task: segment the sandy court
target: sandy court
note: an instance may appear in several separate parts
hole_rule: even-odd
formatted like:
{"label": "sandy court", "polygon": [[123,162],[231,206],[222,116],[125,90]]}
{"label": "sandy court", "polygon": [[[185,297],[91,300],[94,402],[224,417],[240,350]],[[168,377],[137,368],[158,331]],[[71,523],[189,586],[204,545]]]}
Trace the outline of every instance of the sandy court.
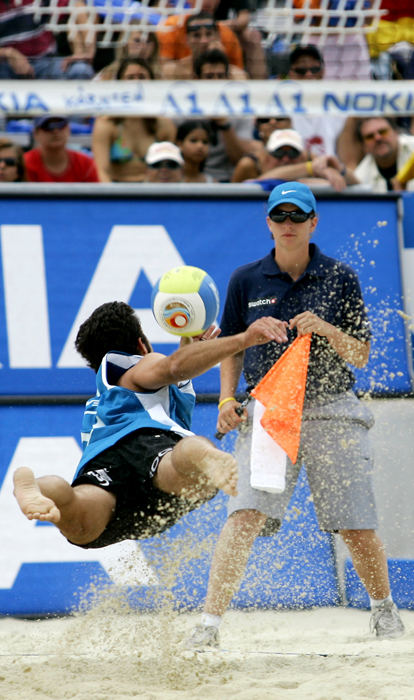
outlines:
{"label": "sandy court", "polygon": [[84,614],[45,620],[24,620],[7,617],[0,619],[0,700],[58,700],[70,698],[82,700],[125,700],[133,697],[148,700],[202,699],[275,700],[295,699],[306,700],[411,700],[414,696],[414,611],[401,611],[408,633],[401,639],[380,642],[370,637],[368,630],[369,615],[367,611],[339,608],[322,608],[300,611],[229,611],[221,628],[222,650],[199,653],[184,651],[179,644],[198,617],[188,613],[143,614],[125,609],[117,602],[103,604]]}

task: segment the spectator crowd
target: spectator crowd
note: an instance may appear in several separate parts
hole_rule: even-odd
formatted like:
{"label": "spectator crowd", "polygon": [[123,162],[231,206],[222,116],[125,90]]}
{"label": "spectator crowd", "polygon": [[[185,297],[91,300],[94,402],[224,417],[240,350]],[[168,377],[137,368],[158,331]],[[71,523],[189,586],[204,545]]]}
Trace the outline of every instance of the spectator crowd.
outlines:
{"label": "spectator crowd", "polygon": [[[72,135],[73,125],[64,114],[33,119],[27,148],[17,144],[10,119],[6,114],[0,141],[0,177],[3,182],[137,182],[259,183],[265,190],[282,181],[299,180],[313,186],[331,187],[338,192],[357,185],[375,193],[414,188],[414,122],[409,114],[396,119],[387,115],[362,118],[303,114],[236,118],[174,119],[159,116],[101,116],[74,120],[75,125],[81,121],[90,132],[89,143],[81,148]],[[199,12],[156,14],[156,2],[150,31],[139,16],[131,18],[128,32],[119,32],[115,49],[109,50],[99,46],[99,25],[92,38],[81,28],[88,18],[88,4],[79,0],[76,17],[77,31],[53,33],[30,0],[0,1],[0,80],[36,79],[113,80],[304,80],[319,81],[336,76],[352,80],[406,79],[414,76],[414,10],[409,0],[400,0],[397,11],[392,0],[382,0],[383,15],[375,32],[361,31],[346,35],[346,71],[333,33],[324,41],[316,32],[307,43],[300,42],[301,0],[295,0],[298,41],[282,47],[280,41],[269,45],[264,29],[259,29],[254,19],[258,4],[248,0],[202,0]],[[64,28],[70,11],[67,0],[58,0],[59,20]],[[346,8],[352,23],[352,1]],[[340,63],[342,74],[334,74]]]}

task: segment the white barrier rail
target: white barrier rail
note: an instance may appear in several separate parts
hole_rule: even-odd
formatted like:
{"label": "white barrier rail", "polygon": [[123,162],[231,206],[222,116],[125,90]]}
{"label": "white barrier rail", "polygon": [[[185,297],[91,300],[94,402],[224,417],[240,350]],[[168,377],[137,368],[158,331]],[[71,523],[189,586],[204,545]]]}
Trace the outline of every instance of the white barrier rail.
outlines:
{"label": "white barrier rail", "polygon": [[321,115],[373,116],[385,114],[395,116],[414,114],[414,81],[292,81],[288,80],[242,81],[81,81],[23,81],[0,81],[0,116],[18,115],[28,117],[46,113],[85,116],[104,114],[111,115],[120,115],[186,117],[242,117],[292,115],[296,114]]}

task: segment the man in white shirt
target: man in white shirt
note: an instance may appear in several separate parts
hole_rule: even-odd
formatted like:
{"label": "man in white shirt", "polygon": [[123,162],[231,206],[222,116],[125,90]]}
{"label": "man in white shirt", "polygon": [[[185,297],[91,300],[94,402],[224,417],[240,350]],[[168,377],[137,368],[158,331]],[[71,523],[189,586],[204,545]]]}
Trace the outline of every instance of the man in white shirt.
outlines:
{"label": "man in white shirt", "polygon": [[[385,192],[393,190],[392,180],[399,170],[414,152],[414,135],[398,133],[394,119],[386,117],[370,117],[360,121],[357,126],[357,133],[363,145],[365,156],[356,168],[354,173],[360,183],[369,187],[372,192]],[[414,180],[410,180],[406,185],[406,190],[414,190]]]}

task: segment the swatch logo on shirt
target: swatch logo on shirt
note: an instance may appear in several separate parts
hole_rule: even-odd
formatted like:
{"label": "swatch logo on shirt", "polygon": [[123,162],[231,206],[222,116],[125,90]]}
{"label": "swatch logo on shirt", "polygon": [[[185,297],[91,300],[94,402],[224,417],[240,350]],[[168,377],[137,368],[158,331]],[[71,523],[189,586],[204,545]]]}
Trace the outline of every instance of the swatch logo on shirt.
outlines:
{"label": "swatch logo on shirt", "polygon": [[254,308],[260,306],[264,306],[274,304],[278,301],[275,297],[270,297],[272,298],[259,299],[248,303],[248,308]]}

